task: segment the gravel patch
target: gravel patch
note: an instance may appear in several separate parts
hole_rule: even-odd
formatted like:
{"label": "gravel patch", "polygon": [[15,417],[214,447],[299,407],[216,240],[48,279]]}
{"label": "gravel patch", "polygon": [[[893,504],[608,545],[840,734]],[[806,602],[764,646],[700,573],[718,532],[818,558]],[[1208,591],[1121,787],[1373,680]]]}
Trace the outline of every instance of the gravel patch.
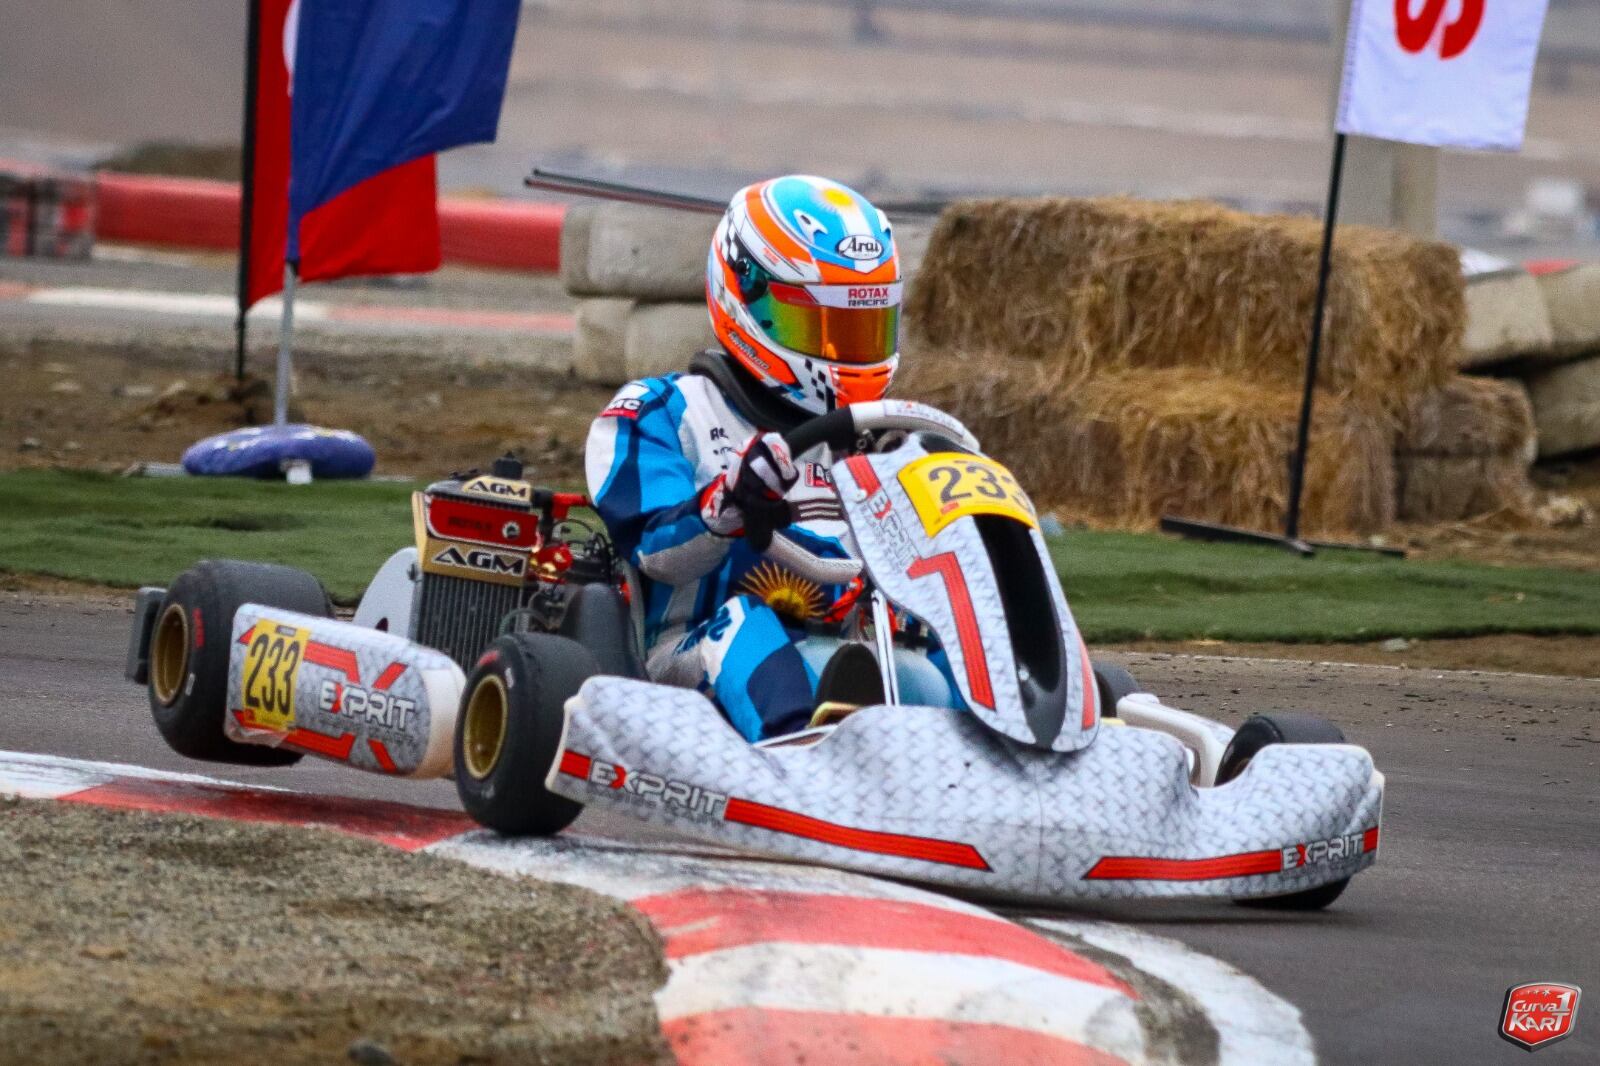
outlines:
{"label": "gravel patch", "polygon": [[316,1062],[635,1064],[671,1061],[650,998],[666,975],[659,942],[645,919],[622,905],[576,887],[508,878],[326,832],[11,799],[0,804],[0,1063],[287,1063]]}

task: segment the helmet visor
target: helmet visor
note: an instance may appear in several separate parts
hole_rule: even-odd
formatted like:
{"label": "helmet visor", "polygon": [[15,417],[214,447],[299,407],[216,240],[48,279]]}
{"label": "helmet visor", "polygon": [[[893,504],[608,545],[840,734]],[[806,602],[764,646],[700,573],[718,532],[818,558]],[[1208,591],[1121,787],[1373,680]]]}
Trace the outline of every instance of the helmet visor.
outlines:
{"label": "helmet visor", "polygon": [[[881,297],[851,299],[845,290],[849,287],[834,286],[809,288],[770,282],[758,298],[748,300],[747,305],[758,325],[774,342],[794,352],[847,364],[879,363],[892,357],[897,349],[899,308],[897,299],[891,303],[885,286]],[[832,306],[837,303],[874,304],[878,306]]]}

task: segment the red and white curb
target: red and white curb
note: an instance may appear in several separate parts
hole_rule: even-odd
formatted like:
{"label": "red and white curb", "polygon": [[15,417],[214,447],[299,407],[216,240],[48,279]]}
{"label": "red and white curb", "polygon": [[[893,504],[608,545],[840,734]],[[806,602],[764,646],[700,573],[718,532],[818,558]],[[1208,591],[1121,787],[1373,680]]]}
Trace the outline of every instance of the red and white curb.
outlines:
{"label": "red and white curb", "polygon": [[[1173,942],[1110,923],[1049,920],[1020,925],[973,905],[914,888],[844,872],[569,834],[546,840],[513,840],[475,829],[459,812],[239,786],[201,776],[29,754],[0,753],[0,793],[149,811],[171,811],[249,821],[322,827],[452,859],[506,875],[576,884],[623,900],[649,918],[663,940],[670,978],[655,997],[662,1028],[680,1063],[692,1066],[778,1065],[831,1062],[1157,1064],[1195,1061],[1190,1051],[1148,1028],[1165,1012],[1141,1001],[1138,976],[1146,973],[1176,992],[1215,1029],[1218,1066],[1267,1062],[1294,1065],[1315,1060],[1298,1012],[1245,975]],[[1072,950],[1069,944],[1092,945],[1094,957]]]}
{"label": "red and white curb", "polygon": [[[394,331],[441,329],[567,336],[575,332],[575,316],[565,313],[546,313],[362,304],[341,304],[301,298],[295,301],[295,319],[298,326],[336,325],[379,328]],[[237,312],[233,295],[183,293],[86,287],[36,287],[0,280],[0,302],[18,302],[41,307],[116,311],[143,314],[208,318],[231,322]],[[251,312],[251,319],[275,323],[283,310],[277,296],[261,300]]]}

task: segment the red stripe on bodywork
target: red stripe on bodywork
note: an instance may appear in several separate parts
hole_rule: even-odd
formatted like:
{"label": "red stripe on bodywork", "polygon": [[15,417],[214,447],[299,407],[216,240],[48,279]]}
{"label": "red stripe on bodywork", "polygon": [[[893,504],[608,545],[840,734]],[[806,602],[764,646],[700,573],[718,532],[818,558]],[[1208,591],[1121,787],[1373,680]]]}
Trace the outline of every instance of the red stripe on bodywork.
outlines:
{"label": "red stripe on bodywork", "polygon": [[809,1066],[839,1063],[946,1063],[993,1064],[1048,1063],[1054,1066],[1126,1066],[1124,1059],[1062,1037],[995,1024],[908,1017],[890,1017],[745,1007],[687,1015],[664,1022],[661,1029],[681,1066]]}
{"label": "red stripe on bodywork", "polygon": [[559,767],[561,773],[587,780],[590,774],[591,760],[588,756],[572,751],[567,751],[562,754]]}
{"label": "red stripe on bodywork", "polygon": [[[1207,880],[1283,872],[1282,848],[1209,858],[1195,859],[1173,859],[1130,857],[1103,857],[1084,876],[1084,880],[1153,880],[1186,881]],[[1373,826],[1362,834],[1362,853],[1375,851],[1378,843],[1379,829]],[[1298,844],[1298,865],[1305,865],[1306,844]]]}
{"label": "red stripe on bodywork", "polygon": [[398,772],[397,766],[393,760],[384,743],[377,739],[369,739],[368,743],[376,761],[385,773],[393,774]]}
{"label": "red stripe on bodywork", "polygon": [[992,869],[973,845],[956,842],[849,827],[739,798],[729,798],[726,804],[724,819],[728,822],[748,825],[858,851],[881,854],[986,871]]}
{"label": "red stripe on bodywork", "polygon": [[386,667],[372,687],[378,691],[385,691],[397,681],[404,673],[407,667],[403,662],[394,662]]}
{"label": "red stripe on bodywork", "polygon": [[958,560],[952,551],[913,561],[906,572],[913,579],[935,574],[942,579],[954,612],[958,639],[973,701],[993,710],[995,703],[981,633],[969,591]]}
{"label": "red stripe on bodywork", "polygon": [[868,498],[878,493],[882,487],[881,482],[866,455],[853,455],[846,462],[847,468],[858,485],[866,493]]}
{"label": "red stripe on bodywork", "polygon": [[414,851],[474,828],[472,821],[462,814],[382,801],[313,796],[297,793],[244,790],[184,782],[154,781],[126,778],[64,797],[65,802],[157,812],[173,812],[259,823],[321,827]]}
{"label": "red stripe on bodywork", "polygon": [[680,958],[760,943],[824,944],[874,949],[944,953],[1006,960],[1054,975],[1110,989],[1137,1000],[1137,992],[1102,966],[1044,937],[1003,919],[919,903],[873,898],[751,889],[694,888],[632,900],[631,905],[649,917],[664,939],[667,958]]}
{"label": "red stripe on bodywork", "polygon": [[312,641],[307,643],[304,658],[305,662],[342,672],[351,683],[359,685],[360,679],[357,655],[352,651]]}
{"label": "red stripe on bodywork", "polygon": [[1203,859],[1173,859],[1126,857],[1103,857],[1084,876],[1084,880],[1140,880],[1197,881],[1282,872],[1282,857],[1279,849]]}
{"label": "red stripe on bodywork", "polygon": [[337,738],[300,728],[294,728],[283,735],[283,743],[294,748],[344,762],[349,760],[356,738],[354,734],[345,734]]}
{"label": "red stripe on bodywork", "polygon": [[1086,731],[1094,727],[1099,714],[1098,703],[1099,696],[1097,682],[1085,644],[1080,636],[1079,640],[1081,668],[1083,680],[1083,708],[1081,728]]}
{"label": "red stripe on bodywork", "polygon": [[240,725],[248,729],[274,733],[280,737],[282,743],[301,750],[341,761],[348,761],[356,739],[355,734],[344,734],[339,737],[333,737],[300,728],[294,728],[284,731],[258,723],[249,709],[236,709],[233,713]]}

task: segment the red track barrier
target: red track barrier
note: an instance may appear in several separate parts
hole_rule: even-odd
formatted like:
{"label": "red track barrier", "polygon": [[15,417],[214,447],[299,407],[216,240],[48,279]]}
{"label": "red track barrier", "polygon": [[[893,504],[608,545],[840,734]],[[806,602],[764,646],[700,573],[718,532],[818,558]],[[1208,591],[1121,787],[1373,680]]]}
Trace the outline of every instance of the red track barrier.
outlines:
{"label": "red track barrier", "polygon": [[[237,185],[228,182],[132,175],[101,172],[96,180],[99,209],[97,236],[104,240],[230,251],[237,247],[240,193]],[[445,263],[549,273],[559,270],[560,229],[565,210],[561,205],[512,201],[459,200],[441,199],[439,209],[442,252]]]}
{"label": "red track barrier", "polygon": [[240,192],[238,186],[228,182],[120,174],[101,172],[96,178],[98,205],[97,237],[104,240],[169,245],[199,249],[232,250],[237,247]]}
{"label": "red track barrier", "polygon": [[559,271],[561,227],[565,212],[564,205],[510,201],[440,200],[439,209],[442,252],[444,262],[548,273]]}

